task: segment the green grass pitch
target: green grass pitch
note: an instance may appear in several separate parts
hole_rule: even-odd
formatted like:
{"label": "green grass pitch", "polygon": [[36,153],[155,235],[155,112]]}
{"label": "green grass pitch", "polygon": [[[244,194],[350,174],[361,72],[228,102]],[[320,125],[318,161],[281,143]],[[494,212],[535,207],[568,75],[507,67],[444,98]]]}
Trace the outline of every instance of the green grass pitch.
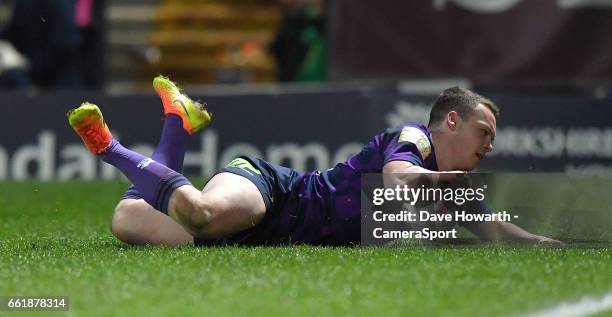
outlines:
{"label": "green grass pitch", "polygon": [[116,316],[120,315],[141,316],[284,316],[515,316],[588,295],[596,296],[612,290],[612,254],[608,248],[592,248],[584,245],[564,249],[497,246],[377,248],[261,247],[194,248],[130,247],[114,239],[108,228],[114,205],[128,185],[122,182],[65,183],[0,183],[0,295],[68,295],[71,309],[67,312],[0,312],[1,316]]}

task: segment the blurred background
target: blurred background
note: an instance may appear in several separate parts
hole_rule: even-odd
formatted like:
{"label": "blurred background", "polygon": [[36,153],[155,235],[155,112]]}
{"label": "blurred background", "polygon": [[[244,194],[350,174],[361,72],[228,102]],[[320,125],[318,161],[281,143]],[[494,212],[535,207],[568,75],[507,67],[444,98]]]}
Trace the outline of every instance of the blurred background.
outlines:
{"label": "blurred background", "polygon": [[161,130],[161,106],[151,87],[152,77],[162,73],[182,85],[192,97],[206,101],[215,115],[212,127],[194,137],[185,161],[187,174],[206,177],[237,155],[252,155],[300,169],[326,169],[356,152],[377,133],[405,122],[427,122],[430,103],[441,90],[455,84],[473,89],[497,102],[502,110],[494,154],[481,165],[480,171],[540,171],[598,175],[612,173],[612,98],[612,0],[425,0],[421,1],[287,0],[21,0],[0,2],[0,97],[5,110],[0,120],[0,180],[23,180],[114,179],[118,174],[89,155],[65,122],[64,113],[85,100],[100,104],[116,137],[128,146],[150,154]]}

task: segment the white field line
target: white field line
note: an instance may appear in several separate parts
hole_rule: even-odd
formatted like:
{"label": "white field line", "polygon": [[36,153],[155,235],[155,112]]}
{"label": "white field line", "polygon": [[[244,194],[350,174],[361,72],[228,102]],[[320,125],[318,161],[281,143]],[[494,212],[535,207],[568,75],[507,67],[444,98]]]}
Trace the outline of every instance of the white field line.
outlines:
{"label": "white field line", "polygon": [[612,291],[609,292],[600,297],[586,296],[575,302],[563,302],[553,307],[527,314],[521,315],[519,317],[577,317],[588,316],[610,310],[612,310]]}

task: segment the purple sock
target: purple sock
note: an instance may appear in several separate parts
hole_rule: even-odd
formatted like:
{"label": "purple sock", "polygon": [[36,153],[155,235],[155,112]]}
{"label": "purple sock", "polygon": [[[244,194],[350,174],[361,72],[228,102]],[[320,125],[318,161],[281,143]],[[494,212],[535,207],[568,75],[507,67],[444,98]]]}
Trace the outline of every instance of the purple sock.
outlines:
{"label": "purple sock", "polygon": [[182,120],[179,116],[172,114],[168,114],[165,119],[160,140],[155,150],[152,155],[152,159],[168,167],[177,172],[182,172],[184,159],[189,135],[183,128],[182,124]]}
{"label": "purple sock", "polygon": [[[175,171],[180,173],[183,169],[183,165],[189,134],[183,129],[182,120],[178,115],[170,114],[165,117],[161,136],[159,142],[151,157],[155,161],[166,166]],[[136,189],[135,185],[131,185],[121,199],[142,199],[142,194]]]}
{"label": "purple sock", "polygon": [[125,148],[117,141],[114,139],[108,149],[100,155],[101,159],[119,169],[134,185],[144,200],[156,209],[166,214],[168,213],[168,205],[171,195],[178,187],[191,184],[183,175],[143,155]]}

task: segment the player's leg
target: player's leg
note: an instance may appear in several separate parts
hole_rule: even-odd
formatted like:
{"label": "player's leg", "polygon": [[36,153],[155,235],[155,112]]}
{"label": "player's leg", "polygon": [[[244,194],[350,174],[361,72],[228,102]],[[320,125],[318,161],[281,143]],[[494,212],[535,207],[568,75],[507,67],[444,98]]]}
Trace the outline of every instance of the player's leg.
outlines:
{"label": "player's leg", "polygon": [[[156,210],[144,200],[134,185],[131,185],[115,208],[111,225],[111,231],[115,237],[126,243],[140,245],[146,244],[157,245],[167,245],[171,246],[193,242],[193,237],[184,230],[181,226],[168,216]],[[182,127],[181,119],[177,115],[170,114],[165,117],[160,140],[152,155],[152,159],[167,166],[176,172],[181,172],[183,167],[183,161],[186,149],[188,134]]]}
{"label": "player's leg", "polygon": [[[153,208],[142,199],[122,199],[117,206],[113,217],[112,226],[113,234],[119,239],[127,243],[141,245],[145,244],[174,246],[193,242],[193,236],[200,238],[215,238],[224,237],[252,227],[259,223],[265,214],[266,206],[258,189],[252,182],[241,176],[230,173],[219,173],[210,180],[201,192],[191,186],[183,186],[176,189],[169,203],[168,213],[171,217]],[[179,219],[181,225],[173,219]]]}
{"label": "player's leg", "polygon": [[141,245],[159,245],[174,246],[193,243],[193,236],[186,231],[181,225],[167,215],[160,212],[152,207],[142,199],[123,199],[117,205],[114,212],[111,227],[111,231],[116,238],[128,244]]}
{"label": "player's leg", "polygon": [[180,187],[175,191],[170,199],[168,207],[169,215],[180,222],[187,231],[195,237],[208,239],[224,237],[251,228],[260,223],[264,216],[267,208],[261,193],[254,183],[242,176],[227,172],[223,172],[216,175],[209,181],[201,192],[196,190],[192,187],[186,186]]}
{"label": "player's leg", "polygon": [[[193,242],[193,237],[171,218],[155,209],[142,199],[142,195],[137,190],[132,184],[115,209],[110,230],[119,240],[131,244],[177,245]],[[176,109],[181,104],[187,104],[194,103],[187,96],[181,93],[179,88],[168,79],[162,76],[156,76],[153,81],[153,86],[162,101],[164,112],[164,122],[160,139],[153,153],[151,158],[175,171],[182,172],[185,152],[189,135],[206,126],[210,120],[210,115],[202,117],[207,122],[204,124],[196,123],[189,126],[190,130],[186,130],[183,126],[182,117],[187,116],[183,107]]]}
{"label": "player's leg", "polygon": [[173,191],[180,186],[190,185],[189,181],[182,175],[163,165],[141,154],[125,148],[116,140],[112,136],[98,107],[89,103],[84,103],[79,107],[68,112],[69,123],[82,139],[89,150],[106,162],[116,167],[134,184],[144,200],[157,210],[166,213],[168,202]]}
{"label": "player's leg", "polygon": [[[211,237],[217,237],[238,231],[251,226],[259,222],[265,212],[265,205],[257,188],[250,182],[244,178],[233,174],[221,173],[209,181],[198,198],[204,200],[212,214],[209,229]],[[152,158],[178,172],[182,171],[187,137],[207,125],[198,123],[181,126],[179,119],[189,123],[183,106],[192,102],[177,86],[166,78],[159,76],[154,79],[153,85],[163,104],[166,119],[159,144],[153,154]],[[153,225],[158,224],[163,225],[162,221],[167,220],[157,212],[154,216],[146,217],[156,211],[142,203],[143,199],[138,202],[122,202],[118,206],[114,223],[120,232],[130,233],[129,237],[136,237],[139,242],[153,240],[157,242],[161,241],[165,244],[175,243],[188,237],[191,242],[192,238],[182,227],[175,224],[164,226],[166,228],[155,231],[156,236],[150,237],[152,230],[148,230],[149,224]],[[185,204],[185,199],[180,199],[191,195],[176,194],[176,200],[182,205],[186,205],[185,210],[189,208],[190,204]],[[134,188],[125,193],[129,195],[142,197]],[[119,228],[132,228],[127,231],[119,230]],[[210,115],[205,119],[210,121]],[[180,212],[183,208],[176,208]],[[132,226],[133,222],[139,225]],[[201,223],[196,224],[201,227]]]}
{"label": "player's leg", "polygon": [[[219,177],[205,193],[197,190],[184,176],[157,162],[136,152],[126,149],[117,141],[113,139],[98,107],[91,104],[85,103],[80,107],[70,112],[68,116],[71,125],[79,135],[92,153],[98,154],[101,159],[117,168],[130,179],[142,195],[144,200],[154,208],[169,215],[183,226],[191,234],[198,237],[216,237],[220,234],[228,235],[257,224],[263,217],[265,210],[263,199],[254,185],[247,180],[234,177]],[[223,189],[220,187],[235,188],[229,189],[229,194],[222,195]]]}

